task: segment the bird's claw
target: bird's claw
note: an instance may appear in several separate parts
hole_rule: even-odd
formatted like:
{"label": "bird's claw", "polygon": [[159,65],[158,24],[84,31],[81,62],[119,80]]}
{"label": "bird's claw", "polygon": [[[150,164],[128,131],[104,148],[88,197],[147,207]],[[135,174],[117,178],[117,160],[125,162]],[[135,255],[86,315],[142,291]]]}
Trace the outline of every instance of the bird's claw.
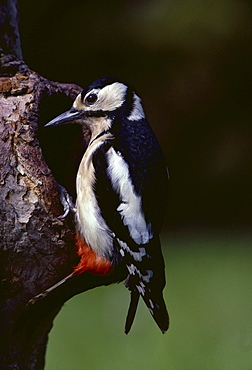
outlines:
{"label": "bird's claw", "polygon": [[59,192],[60,200],[64,210],[64,212],[62,215],[58,216],[58,219],[61,220],[66,218],[70,211],[74,213],[76,212],[76,209],[71,196],[70,196],[65,188],[59,184],[57,184]]}

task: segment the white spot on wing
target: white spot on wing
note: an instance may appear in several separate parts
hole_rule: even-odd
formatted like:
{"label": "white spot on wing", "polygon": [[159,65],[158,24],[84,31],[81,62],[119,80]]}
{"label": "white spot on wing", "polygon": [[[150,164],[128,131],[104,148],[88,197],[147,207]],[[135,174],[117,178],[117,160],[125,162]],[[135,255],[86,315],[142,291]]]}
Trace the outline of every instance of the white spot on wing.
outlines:
{"label": "white spot on wing", "polygon": [[120,249],[119,251],[123,258],[125,255],[125,253],[123,249]]}
{"label": "white spot on wing", "polygon": [[125,250],[127,252],[133,257],[135,261],[140,262],[142,261],[142,257],[146,255],[146,249],[143,247],[138,248],[139,252],[132,251],[125,242],[122,241],[117,238],[117,240],[119,244],[123,249],[120,249],[120,252],[122,255],[121,251]]}
{"label": "white spot on wing", "polygon": [[130,274],[132,275],[136,275],[136,274],[141,278],[142,282],[142,286],[146,286],[144,284],[144,282],[149,283],[151,278],[153,275],[153,271],[151,270],[146,270],[147,275],[143,275],[139,269],[133,264],[129,265],[127,265],[127,268]]}
{"label": "white spot on wing", "polygon": [[151,278],[153,275],[153,271],[151,270],[146,270],[147,274],[148,275],[142,275],[142,278],[144,281],[149,283]]}
{"label": "white spot on wing", "polygon": [[154,307],[153,301],[150,299],[149,300],[150,308],[153,309]]}
{"label": "white spot on wing", "polygon": [[141,197],[136,194],[132,182],[130,178],[128,166],[126,162],[121,155],[116,152],[114,148],[110,148],[107,153],[108,163],[108,167],[107,171],[108,175],[111,179],[112,184],[113,188],[120,196],[121,202],[117,209],[121,216],[124,225],[127,226],[131,237],[138,244],[144,244],[148,243],[153,236],[151,225],[147,225],[145,219],[142,209]]}
{"label": "white spot on wing", "polygon": [[139,293],[143,296],[145,295],[145,287],[143,283],[141,281],[139,285],[137,284],[136,283],[136,287]]}
{"label": "white spot on wing", "polygon": [[130,274],[131,275],[135,275],[138,271],[138,275],[140,273],[138,269],[137,269],[135,265],[131,264],[132,265],[127,265],[127,268]]}
{"label": "white spot on wing", "polygon": [[152,316],[153,314],[154,316],[154,311],[149,307],[148,308],[150,312]]}
{"label": "white spot on wing", "polygon": [[128,115],[128,119],[133,121],[136,120],[136,121],[145,118],[145,116],[143,108],[141,103],[141,99],[134,93],[133,100],[133,108],[129,116]]}

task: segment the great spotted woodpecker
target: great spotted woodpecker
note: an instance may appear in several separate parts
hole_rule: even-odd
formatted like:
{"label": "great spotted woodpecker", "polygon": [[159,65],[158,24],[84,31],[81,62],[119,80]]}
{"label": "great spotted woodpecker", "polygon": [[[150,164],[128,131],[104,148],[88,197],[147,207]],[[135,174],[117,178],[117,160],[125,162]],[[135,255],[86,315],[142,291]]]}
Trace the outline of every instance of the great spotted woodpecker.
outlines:
{"label": "great spotted woodpecker", "polygon": [[[46,127],[59,125],[71,122],[75,122],[88,127],[91,132],[91,139],[79,166],[76,182],[76,213],[77,245],[80,258],[79,264],[75,268],[73,274],[80,274],[85,271],[104,275],[110,273],[114,266],[120,263],[126,265],[128,272],[128,277],[125,284],[131,292],[131,300],[124,331],[128,333],[132,325],[140,296],[142,297],[155,321],[163,333],[169,328],[169,318],[162,292],[165,284],[164,264],[159,237],[167,201],[168,174],[160,147],[154,134],[146,119],[140,98],[129,86],[112,78],[105,78],[96,81],[78,95],[75,100],[71,109],[60,115],[48,123]],[[70,203],[66,200],[65,205]],[[68,210],[66,205],[66,215]]]}

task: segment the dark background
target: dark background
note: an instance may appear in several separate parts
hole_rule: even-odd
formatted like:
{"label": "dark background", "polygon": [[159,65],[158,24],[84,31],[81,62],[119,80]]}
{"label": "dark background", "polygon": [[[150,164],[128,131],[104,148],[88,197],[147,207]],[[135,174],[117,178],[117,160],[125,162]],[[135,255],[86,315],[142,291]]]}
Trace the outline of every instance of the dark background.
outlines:
{"label": "dark background", "polygon": [[[170,199],[166,225],[170,229],[175,228],[228,229],[249,228],[251,223],[252,177],[251,173],[252,151],[251,101],[252,71],[252,20],[251,2],[243,0],[178,1],[76,1],[38,0],[33,2],[20,0],[22,46],[25,62],[33,69],[45,77],[55,81],[70,82],[85,86],[97,78],[115,76],[130,82],[141,97],[148,118],[165,153],[171,176]],[[80,155],[80,138],[77,146],[72,132],[76,133],[75,128],[65,127],[56,131],[40,129],[41,143],[47,159],[59,181],[64,183],[64,178],[69,178],[74,184],[73,158]],[[43,104],[41,125],[71,106],[71,101],[53,99]]]}

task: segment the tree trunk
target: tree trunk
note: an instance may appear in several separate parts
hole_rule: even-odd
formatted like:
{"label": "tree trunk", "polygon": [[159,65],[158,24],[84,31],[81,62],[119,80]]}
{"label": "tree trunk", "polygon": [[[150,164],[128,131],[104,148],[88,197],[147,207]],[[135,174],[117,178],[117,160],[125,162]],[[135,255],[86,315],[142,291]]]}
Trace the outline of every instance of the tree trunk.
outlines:
{"label": "tree trunk", "polygon": [[122,280],[115,274],[105,278],[87,273],[82,274],[76,283],[75,278],[64,287],[60,286],[52,296],[39,302],[32,307],[26,306],[29,299],[51,286],[69,273],[76,262],[74,225],[70,217],[62,221],[57,218],[62,212],[56,181],[44,160],[37,136],[39,109],[42,99],[55,94],[64,94],[73,98],[82,90],[77,85],[55,83],[47,80],[28,68],[23,61],[18,26],[18,15],[17,0],[1,0],[0,5],[0,49],[1,55],[0,96],[1,116],[0,127],[0,267],[0,331],[0,369],[43,369],[48,334],[52,326],[53,320],[63,303],[73,295],[102,284],[109,284],[116,280]]}

